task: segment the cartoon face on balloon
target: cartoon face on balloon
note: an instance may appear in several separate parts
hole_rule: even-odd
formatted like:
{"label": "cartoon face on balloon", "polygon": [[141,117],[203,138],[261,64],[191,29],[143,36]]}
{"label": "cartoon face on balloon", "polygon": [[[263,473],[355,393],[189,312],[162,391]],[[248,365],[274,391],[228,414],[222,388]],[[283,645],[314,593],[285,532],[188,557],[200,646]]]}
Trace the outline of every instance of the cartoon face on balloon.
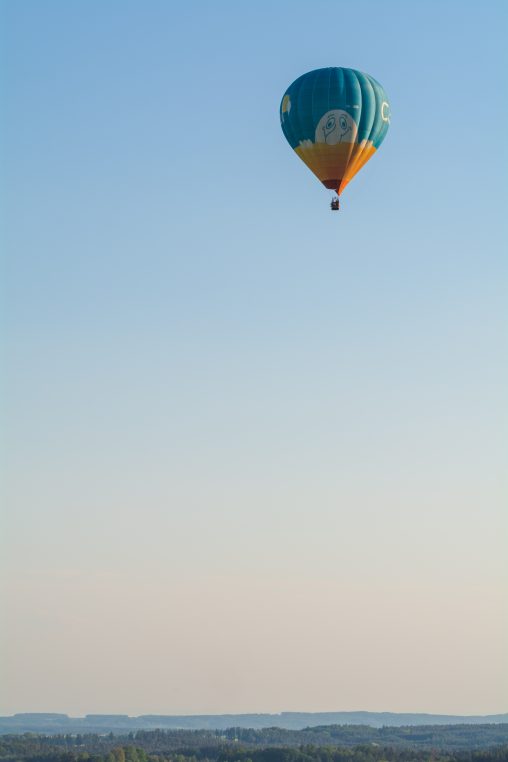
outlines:
{"label": "cartoon face on balloon", "polygon": [[353,118],[346,111],[335,109],[327,112],[320,120],[316,128],[315,135],[315,143],[326,143],[330,145],[334,145],[340,143],[351,143],[355,141],[357,131],[357,127]]}

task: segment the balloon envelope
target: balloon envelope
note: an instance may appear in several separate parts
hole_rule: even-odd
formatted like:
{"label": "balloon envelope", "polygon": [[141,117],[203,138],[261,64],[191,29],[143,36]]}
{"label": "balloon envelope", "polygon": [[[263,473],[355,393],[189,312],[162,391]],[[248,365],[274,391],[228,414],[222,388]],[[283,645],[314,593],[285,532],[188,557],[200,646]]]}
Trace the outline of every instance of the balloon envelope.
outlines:
{"label": "balloon envelope", "polygon": [[353,177],[375,153],[386,136],[390,122],[390,106],[384,89],[373,77],[353,69],[332,67],[308,72],[293,82],[283,96],[280,108],[281,127],[287,140],[298,155],[326,187],[340,194]]}

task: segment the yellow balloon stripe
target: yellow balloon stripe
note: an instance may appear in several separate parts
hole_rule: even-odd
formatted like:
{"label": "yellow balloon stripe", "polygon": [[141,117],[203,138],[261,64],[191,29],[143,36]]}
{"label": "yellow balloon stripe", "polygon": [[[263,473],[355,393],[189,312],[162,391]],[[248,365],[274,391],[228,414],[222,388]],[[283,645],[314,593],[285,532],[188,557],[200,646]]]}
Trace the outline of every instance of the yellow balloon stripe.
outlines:
{"label": "yellow balloon stripe", "polygon": [[376,151],[371,141],[362,141],[362,143],[339,143],[335,145],[329,145],[325,143],[312,143],[299,145],[294,151],[326,187],[341,192],[359,170],[363,167]]}

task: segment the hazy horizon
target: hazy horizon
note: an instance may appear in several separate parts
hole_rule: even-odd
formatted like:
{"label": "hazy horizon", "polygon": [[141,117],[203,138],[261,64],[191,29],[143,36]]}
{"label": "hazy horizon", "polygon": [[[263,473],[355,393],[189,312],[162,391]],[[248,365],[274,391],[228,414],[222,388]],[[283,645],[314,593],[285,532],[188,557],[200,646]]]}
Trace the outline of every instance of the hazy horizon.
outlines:
{"label": "hazy horizon", "polygon": [[[5,398],[2,495],[0,714],[47,710],[66,713],[195,714],[349,710],[485,715],[506,711],[508,695],[507,539],[506,166],[502,137],[507,115],[507,4],[501,0],[362,3],[290,2],[203,1],[2,2],[3,228]],[[381,149],[344,190],[339,215],[329,212],[329,195],[290,149],[279,127],[279,103],[289,84],[302,73],[325,66],[351,66],[379,79],[391,100],[391,127]]]}
{"label": "hazy horizon", "polygon": [[453,717],[481,717],[508,716],[508,712],[459,714],[453,713],[438,713],[430,711],[415,711],[393,712],[389,710],[367,710],[359,709],[343,710],[330,710],[313,711],[301,710],[294,710],[288,711],[284,710],[269,712],[262,711],[228,712],[222,712],[204,713],[196,712],[184,714],[173,714],[162,712],[144,712],[135,715],[126,713],[110,712],[104,712],[100,713],[91,711],[81,715],[74,715],[64,711],[38,711],[34,712],[26,711],[1,716],[32,715],[59,715],[66,716],[72,719],[79,719],[87,717],[127,717],[131,718],[142,717],[223,717],[266,716],[275,717],[287,714],[318,715],[341,714],[380,714],[411,715]]}

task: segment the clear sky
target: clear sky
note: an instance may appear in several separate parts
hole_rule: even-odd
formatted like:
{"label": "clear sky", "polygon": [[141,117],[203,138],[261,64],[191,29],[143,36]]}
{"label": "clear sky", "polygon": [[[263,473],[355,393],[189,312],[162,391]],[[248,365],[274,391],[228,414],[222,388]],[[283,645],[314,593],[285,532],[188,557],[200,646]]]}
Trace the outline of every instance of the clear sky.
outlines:
{"label": "clear sky", "polygon": [[[506,265],[507,4],[503,1],[227,2],[2,0],[2,72],[4,128],[2,139],[4,384],[3,641],[1,711],[175,713],[353,709],[471,713],[502,712],[508,708],[506,521]],[[372,74],[386,89],[392,105],[391,129],[379,152],[348,187],[338,216],[327,210],[330,196],[291,150],[280,131],[278,107],[287,85],[307,70],[332,65],[353,67]]]}

